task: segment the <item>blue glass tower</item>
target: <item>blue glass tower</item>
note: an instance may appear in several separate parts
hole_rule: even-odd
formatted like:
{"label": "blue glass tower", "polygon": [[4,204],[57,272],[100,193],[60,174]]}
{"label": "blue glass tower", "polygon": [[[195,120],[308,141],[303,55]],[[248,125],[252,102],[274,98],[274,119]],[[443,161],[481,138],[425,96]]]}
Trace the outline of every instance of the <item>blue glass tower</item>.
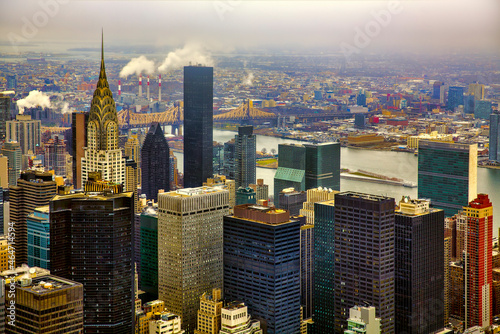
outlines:
{"label": "blue glass tower", "polygon": [[298,334],[300,330],[300,220],[291,220],[288,211],[248,204],[234,207],[234,215],[224,217],[224,295],[227,300],[235,300],[244,301],[252,315],[260,321],[269,334]]}
{"label": "blue glass tower", "polygon": [[334,217],[335,211],[334,200],[314,204],[314,227],[315,231],[314,248],[315,257],[314,262],[314,292],[313,333],[319,334],[324,333],[335,333],[334,312],[334,278],[335,252],[334,238],[335,234]]}
{"label": "blue glass tower", "polygon": [[497,112],[490,115],[490,124],[489,147],[489,160],[500,162],[500,113]]}
{"label": "blue glass tower", "polygon": [[50,269],[50,235],[49,212],[49,206],[43,206],[35,209],[27,218],[28,248],[28,266],[31,267],[35,266],[46,269]]}
{"label": "blue glass tower", "polygon": [[477,119],[484,119],[488,120],[492,111],[492,105],[491,101],[485,100],[477,100],[475,101],[474,112],[474,118]]}
{"label": "blue glass tower", "polygon": [[459,106],[464,104],[464,88],[462,87],[449,87],[448,96],[448,100],[447,107],[449,110],[453,110]]}

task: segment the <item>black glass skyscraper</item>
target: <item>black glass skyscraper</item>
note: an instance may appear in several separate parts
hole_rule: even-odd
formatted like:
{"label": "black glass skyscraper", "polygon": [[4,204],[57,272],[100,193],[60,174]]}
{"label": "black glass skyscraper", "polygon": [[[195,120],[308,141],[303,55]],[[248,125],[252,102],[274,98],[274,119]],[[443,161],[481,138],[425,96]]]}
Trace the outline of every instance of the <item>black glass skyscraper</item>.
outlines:
{"label": "black glass skyscraper", "polygon": [[255,184],[256,178],[256,137],[253,133],[253,126],[240,126],[238,129],[238,133],[235,137],[235,175],[235,185],[237,190],[240,187],[247,187],[251,184]]}
{"label": "black glass skyscraper", "polygon": [[170,161],[169,152],[169,147],[161,127],[158,123],[154,123],[150,128],[144,142],[141,150],[142,172],[142,193],[146,194],[147,198],[157,200],[158,191],[162,189],[166,192],[170,190],[170,169],[169,165]]}
{"label": "black glass skyscraper", "polygon": [[184,188],[200,187],[209,178],[213,177],[213,67],[193,66],[184,66]]}

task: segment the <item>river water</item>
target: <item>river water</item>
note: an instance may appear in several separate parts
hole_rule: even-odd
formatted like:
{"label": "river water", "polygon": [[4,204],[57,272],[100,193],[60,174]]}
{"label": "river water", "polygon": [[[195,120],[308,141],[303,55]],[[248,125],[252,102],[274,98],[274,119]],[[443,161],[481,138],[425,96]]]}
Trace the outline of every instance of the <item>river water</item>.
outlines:
{"label": "river water", "polygon": [[[353,170],[361,169],[391,177],[397,177],[409,181],[417,182],[418,176],[418,158],[411,153],[402,152],[362,150],[349,148],[341,148],[341,167]],[[413,198],[417,198],[417,188],[411,188],[399,186],[344,179],[341,178],[341,191],[353,191],[387,196],[395,198],[397,202],[403,196],[408,195]],[[500,169],[478,168],[478,193],[487,193],[493,205],[494,219],[494,236],[498,235],[498,229],[500,225]],[[257,151],[266,148],[268,152],[273,148],[278,152],[278,145],[284,143],[304,143],[296,140],[286,139],[257,135]],[[257,178],[264,178],[264,183],[269,185],[269,194],[273,194],[273,182],[276,169],[257,168]],[[214,129],[214,140],[223,143],[235,137],[236,132]],[[176,153],[179,171],[183,171],[183,153]]]}

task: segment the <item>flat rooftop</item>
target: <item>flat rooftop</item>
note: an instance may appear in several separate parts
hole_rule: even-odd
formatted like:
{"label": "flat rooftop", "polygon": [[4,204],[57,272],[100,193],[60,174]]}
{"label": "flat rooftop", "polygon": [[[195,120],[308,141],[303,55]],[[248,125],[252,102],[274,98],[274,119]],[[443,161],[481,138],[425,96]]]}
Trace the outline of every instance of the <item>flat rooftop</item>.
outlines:
{"label": "flat rooftop", "polygon": [[17,289],[28,290],[30,291],[30,293],[41,295],[50,293],[59,290],[61,290],[80,285],[80,286],[83,284],[54,276],[51,275],[47,276],[39,277],[31,279],[31,284],[22,287],[23,282],[22,278],[19,282],[22,286],[17,286]]}

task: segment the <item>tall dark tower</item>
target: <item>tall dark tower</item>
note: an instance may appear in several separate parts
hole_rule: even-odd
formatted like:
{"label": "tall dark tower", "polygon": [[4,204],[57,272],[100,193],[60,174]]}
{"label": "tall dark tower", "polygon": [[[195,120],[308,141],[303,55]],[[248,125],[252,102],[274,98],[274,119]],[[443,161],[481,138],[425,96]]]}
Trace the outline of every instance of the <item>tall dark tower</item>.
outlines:
{"label": "tall dark tower", "polygon": [[253,133],[253,126],[240,126],[238,129],[238,133],[235,137],[235,186],[237,190],[240,187],[247,187],[251,184],[255,184],[256,178],[256,137]]}
{"label": "tall dark tower", "polygon": [[213,176],[213,67],[193,66],[184,66],[184,187],[186,188],[202,186],[205,181]]}
{"label": "tall dark tower", "polygon": [[162,189],[167,192],[170,188],[170,183],[169,174],[170,170],[169,159],[169,147],[160,125],[157,123],[153,123],[147,134],[141,150],[142,172],[142,193],[146,195],[148,199],[153,199],[157,201],[158,190]]}

